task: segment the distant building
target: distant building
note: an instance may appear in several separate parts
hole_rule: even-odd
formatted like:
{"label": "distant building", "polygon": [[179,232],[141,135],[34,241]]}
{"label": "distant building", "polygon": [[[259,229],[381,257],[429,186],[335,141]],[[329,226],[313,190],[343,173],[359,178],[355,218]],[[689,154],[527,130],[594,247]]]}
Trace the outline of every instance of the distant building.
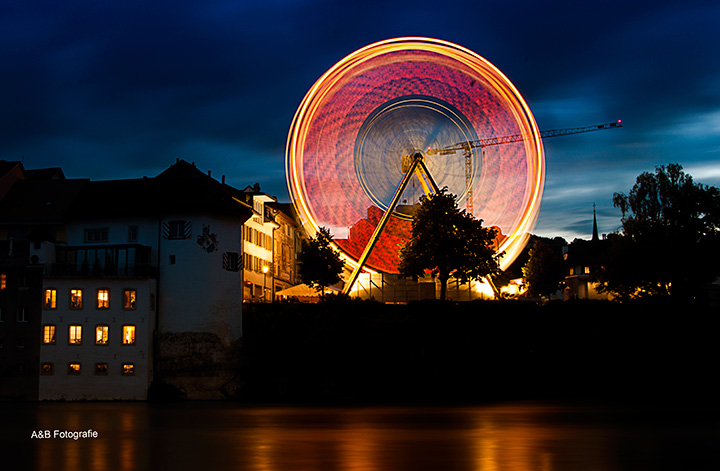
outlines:
{"label": "distant building", "polygon": [[605,300],[609,299],[608,294],[598,292],[596,283],[593,279],[594,271],[599,264],[600,257],[607,248],[608,241],[599,237],[595,209],[593,207],[593,224],[592,237],[590,241],[577,239],[563,249],[563,257],[566,269],[564,295],[564,299],[598,299]]}
{"label": "distant building", "polygon": [[144,399],[153,380],[168,383],[192,398],[217,398],[233,379],[242,332],[242,273],[244,224],[255,214],[244,193],[211,178],[188,163],[180,160],[155,178],[104,181],[66,180],[60,171],[28,171],[1,161],[0,189],[8,187],[0,203],[0,308],[0,344],[2,352],[0,396],[33,399]]}
{"label": "distant building", "polygon": [[270,302],[273,297],[273,282],[274,270],[273,266],[274,254],[274,240],[275,232],[280,226],[275,218],[270,204],[278,202],[276,198],[260,190],[260,186],[257,182],[254,186],[248,186],[243,190],[244,200],[252,208],[253,214],[243,225],[243,254],[244,282],[243,301],[248,302]]}
{"label": "distant building", "polygon": [[278,227],[275,231],[274,244],[274,293],[301,284],[297,268],[297,259],[300,252],[303,238],[303,233],[300,228],[294,206],[289,203],[270,203]]}

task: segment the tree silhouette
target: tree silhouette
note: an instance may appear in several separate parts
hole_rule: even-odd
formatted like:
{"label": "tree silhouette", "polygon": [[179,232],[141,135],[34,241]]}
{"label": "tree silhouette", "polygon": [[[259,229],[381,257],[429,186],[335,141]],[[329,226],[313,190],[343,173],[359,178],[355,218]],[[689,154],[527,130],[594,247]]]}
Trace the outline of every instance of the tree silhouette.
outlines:
{"label": "tree silhouette", "polygon": [[529,259],[522,269],[523,276],[525,277],[530,295],[544,297],[548,297],[554,293],[559,289],[564,273],[564,268],[562,258],[551,248],[540,240],[536,240],[529,252]]}
{"label": "tree silhouette", "polygon": [[496,275],[499,271],[498,263],[500,255],[496,254],[493,246],[496,230],[492,228],[482,227],[482,221],[474,218],[458,207],[457,196],[449,193],[446,186],[436,194],[421,197],[419,206],[414,215],[412,223],[412,236],[400,252],[400,261],[399,270],[402,275],[416,280],[424,276],[427,270],[441,282],[440,300],[445,300],[448,280],[451,275],[463,283],[490,275]]}
{"label": "tree silhouette", "polygon": [[646,296],[670,295],[675,298],[686,299],[696,296],[698,285],[712,281],[720,272],[720,191],[715,187],[695,183],[690,175],[686,174],[678,163],[657,167],[655,173],[645,172],[638,176],[635,184],[628,195],[616,193],[613,198],[614,205],[622,210],[622,234],[613,237],[610,246],[597,276],[600,290],[613,293],[622,299]]}
{"label": "tree silhouette", "polygon": [[309,238],[299,257],[299,271],[300,279],[309,286],[319,292],[321,297],[324,297],[325,288],[340,281],[344,264],[338,252],[334,250],[331,244],[332,236],[329,230],[324,227],[320,227],[318,232],[315,237]]}

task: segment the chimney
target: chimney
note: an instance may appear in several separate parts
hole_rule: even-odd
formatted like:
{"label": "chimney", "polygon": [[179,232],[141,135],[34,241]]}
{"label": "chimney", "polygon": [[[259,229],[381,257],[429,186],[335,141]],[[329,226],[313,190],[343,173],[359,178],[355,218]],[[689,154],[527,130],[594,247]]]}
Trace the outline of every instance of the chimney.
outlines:
{"label": "chimney", "polygon": [[221,180],[222,184],[225,184],[225,175],[222,175]]}

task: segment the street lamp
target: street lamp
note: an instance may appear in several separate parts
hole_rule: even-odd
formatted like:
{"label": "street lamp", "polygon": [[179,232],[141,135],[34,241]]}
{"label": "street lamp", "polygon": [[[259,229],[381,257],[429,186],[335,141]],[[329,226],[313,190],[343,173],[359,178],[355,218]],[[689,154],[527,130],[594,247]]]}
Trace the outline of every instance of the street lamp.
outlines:
{"label": "street lamp", "polygon": [[263,293],[263,298],[264,302],[267,302],[266,294],[266,283],[267,275],[269,268],[266,264],[262,267],[262,271],[264,274]]}

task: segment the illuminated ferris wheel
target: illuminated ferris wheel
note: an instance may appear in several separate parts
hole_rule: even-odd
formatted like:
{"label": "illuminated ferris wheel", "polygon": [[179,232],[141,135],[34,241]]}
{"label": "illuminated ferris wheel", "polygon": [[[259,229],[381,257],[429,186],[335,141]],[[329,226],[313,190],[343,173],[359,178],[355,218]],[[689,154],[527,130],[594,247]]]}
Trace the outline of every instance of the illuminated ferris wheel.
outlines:
{"label": "illuminated ferris wheel", "polygon": [[[505,270],[519,254],[536,222],[544,181],[544,155],[539,131],[529,108],[512,83],[494,66],[472,51],[449,42],[426,38],[413,37],[392,39],[371,44],[347,56],[322,75],[305,96],[293,120],[286,148],[286,171],[289,190],[304,228],[313,236],[320,227],[329,228],[338,249],[357,277],[361,267],[370,272],[398,273],[399,250],[410,237],[413,210],[420,197],[447,186],[464,207],[487,226],[497,227],[501,235],[498,250],[505,253],[500,266]],[[486,152],[473,143],[497,136],[522,136]]]}

